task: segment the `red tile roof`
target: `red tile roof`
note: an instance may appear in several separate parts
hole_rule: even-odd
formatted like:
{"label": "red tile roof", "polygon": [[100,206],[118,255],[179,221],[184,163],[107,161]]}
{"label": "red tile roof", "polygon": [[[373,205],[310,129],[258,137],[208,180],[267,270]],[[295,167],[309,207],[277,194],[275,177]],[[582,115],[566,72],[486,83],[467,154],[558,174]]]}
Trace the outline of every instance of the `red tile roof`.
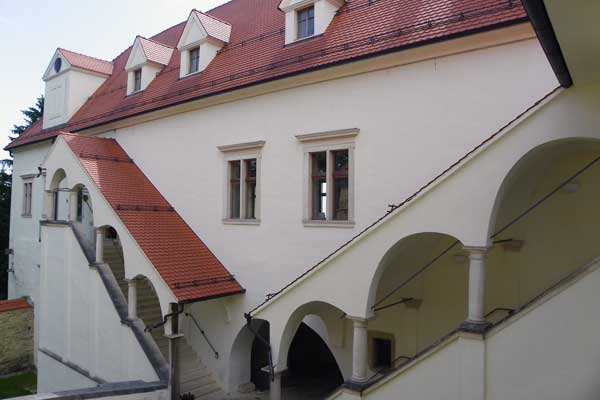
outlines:
{"label": "red tile roof", "polygon": [[215,38],[225,43],[229,43],[232,28],[230,24],[219,19],[206,14],[194,9],[192,13],[200,22],[204,28],[208,36]]}
{"label": "red tile roof", "polygon": [[72,151],[147,257],[180,302],[187,302],[235,294],[245,292],[241,286],[197,235],[191,229],[132,160],[120,145],[113,139],[82,136],[62,133],[61,137],[66,141]]}
{"label": "red tile roof", "polygon": [[153,40],[138,36],[137,38],[139,41],[147,60],[163,65],[168,65],[175,48],[164,45]]}
{"label": "red tile roof", "polygon": [[107,75],[111,75],[113,71],[113,63],[111,62],[84,55],[61,48],[59,50],[63,56],[72,66],[96,72]]}
{"label": "red tile roof", "polygon": [[23,298],[22,298],[17,299],[0,301],[0,313],[17,310],[20,309],[31,308],[31,306],[27,301],[27,300]]}
{"label": "red tile roof", "polygon": [[[183,79],[179,79],[179,52],[175,51],[169,63],[144,91],[132,96],[126,96],[127,75],[124,69],[131,47],[113,61],[115,67],[113,75],[108,79],[62,129],[74,132],[119,119],[237,88],[361,58],[404,49],[528,20],[520,0],[354,0],[342,6],[324,34],[288,46],[284,46],[284,14],[277,8],[281,0],[233,0],[208,12],[211,16],[229,22],[232,27],[230,41],[203,72]],[[39,131],[28,131],[9,145],[7,149],[57,136],[57,128]],[[185,25],[185,21],[160,33],[153,40],[175,48]]]}

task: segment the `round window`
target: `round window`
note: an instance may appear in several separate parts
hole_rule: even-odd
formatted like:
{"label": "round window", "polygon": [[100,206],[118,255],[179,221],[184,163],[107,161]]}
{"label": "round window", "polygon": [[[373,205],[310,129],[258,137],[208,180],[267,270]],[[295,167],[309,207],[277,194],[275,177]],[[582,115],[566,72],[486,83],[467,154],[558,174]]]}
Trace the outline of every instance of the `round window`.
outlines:
{"label": "round window", "polygon": [[54,63],[54,68],[55,72],[59,73],[62,65],[62,60],[61,58],[57,58]]}

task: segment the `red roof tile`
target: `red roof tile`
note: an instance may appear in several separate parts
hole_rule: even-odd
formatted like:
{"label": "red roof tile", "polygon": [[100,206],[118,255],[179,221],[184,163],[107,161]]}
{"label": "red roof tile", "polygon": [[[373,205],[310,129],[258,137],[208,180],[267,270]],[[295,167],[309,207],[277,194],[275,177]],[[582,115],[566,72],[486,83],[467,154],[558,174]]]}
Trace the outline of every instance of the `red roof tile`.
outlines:
{"label": "red roof tile", "polygon": [[30,308],[31,306],[27,301],[27,300],[23,298],[22,298],[17,299],[0,301],[0,313],[17,310],[19,309]]}
{"label": "red roof tile", "polygon": [[[527,17],[520,0],[355,0],[345,4],[334,18],[324,34],[292,45],[284,46],[284,14],[277,8],[281,0],[233,0],[208,12],[211,16],[229,22],[232,26],[230,41],[203,72],[184,79],[179,79],[179,52],[175,51],[169,63],[144,91],[133,96],[126,96],[127,75],[124,69],[131,47],[114,60],[115,69],[113,74],[72,118],[63,129],[73,132],[126,117],[229,90],[364,57],[395,51],[461,35],[524,21]],[[27,131],[7,147],[10,148],[56,136],[59,130]],[[157,41],[171,47],[176,47],[186,22],[177,25],[153,37]]]}
{"label": "red roof tile", "polygon": [[192,13],[200,22],[206,31],[208,35],[221,41],[225,43],[229,43],[232,28],[230,24],[219,19],[206,14],[194,9]]}
{"label": "red roof tile", "polygon": [[96,72],[107,75],[111,75],[113,71],[113,63],[108,61],[103,60],[88,56],[74,52],[65,49],[59,48],[59,50],[63,56],[72,66]]}
{"label": "red roof tile", "polygon": [[245,291],[217,258],[191,229],[114,139],[109,139],[68,134],[61,134],[79,161],[155,268],[180,302],[187,302],[240,293]]}
{"label": "red roof tile", "polygon": [[147,60],[163,65],[168,65],[175,48],[164,45],[153,40],[144,38],[140,36],[137,37],[139,41]]}

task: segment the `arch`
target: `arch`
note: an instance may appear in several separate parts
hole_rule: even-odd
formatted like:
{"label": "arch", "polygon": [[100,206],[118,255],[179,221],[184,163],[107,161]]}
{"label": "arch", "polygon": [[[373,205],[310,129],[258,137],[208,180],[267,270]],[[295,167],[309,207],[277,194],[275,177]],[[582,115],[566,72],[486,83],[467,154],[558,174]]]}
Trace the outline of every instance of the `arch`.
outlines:
{"label": "arch", "polygon": [[67,221],[69,214],[69,194],[70,190],[67,175],[64,169],[58,168],[54,173],[50,181],[49,188],[49,193],[51,196],[50,202],[48,205],[48,209],[49,213],[47,215],[51,216],[51,220]]}
{"label": "arch", "polygon": [[[454,236],[447,233],[435,232],[421,232],[409,235],[399,240],[389,248],[380,260],[370,283],[367,308],[367,315],[372,314],[373,308],[380,299],[378,296],[382,290],[387,294],[392,292],[400,284],[410,278],[412,274],[416,273],[419,269],[424,267],[438,256],[444,252],[451,254],[461,250],[463,245],[461,241]],[[383,277],[386,272],[390,272],[393,265],[402,259],[405,265],[397,275],[397,279],[384,280],[389,287],[385,288],[380,285]]]}
{"label": "arch", "polygon": [[[487,261],[486,309],[491,310],[499,307],[514,309],[521,307],[599,255],[595,238],[597,227],[600,223],[600,211],[596,206],[600,193],[600,161],[593,164],[566,187],[558,188],[575,174],[600,156],[600,140],[585,138],[570,138],[545,142],[527,151],[508,169],[497,191],[487,229],[496,244],[489,253]],[[531,210],[524,215],[525,210]]]}
{"label": "arch", "polygon": [[[236,336],[233,342],[229,358],[229,383],[230,391],[234,391],[242,386],[248,385],[251,383],[259,390],[262,382],[255,382],[257,373],[253,367],[257,363],[257,358],[269,357],[261,351],[257,344],[261,342],[256,337],[254,332],[258,332],[265,340],[269,340],[269,322],[259,319],[252,319],[250,329],[246,324],[242,327]],[[264,372],[264,376],[268,381],[268,376]]]}
{"label": "arch", "polygon": [[338,307],[322,301],[313,301],[304,304],[296,309],[289,317],[282,333],[279,344],[279,351],[277,357],[274,361],[277,370],[283,370],[287,368],[287,358],[292,341],[298,329],[308,315],[315,315],[321,318],[324,324],[327,328],[327,338],[321,338],[330,343],[326,343],[334,356],[338,364],[338,368],[343,371],[343,365],[340,369],[340,360],[335,351],[332,351],[331,344],[336,342],[343,343],[344,335],[344,317],[346,313]]}
{"label": "arch", "polygon": [[530,168],[535,165],[539,167],[541,163],[547,162],[551,162],[557,151],[573,146],[574,147],[584,146],[590,144],[600,147],[600,139],[580,137],[571,137],[547,141],[525,150],[514,164],[507,168],[501,183],[496,192],[488,221],[488,238],[494,235],[496,226],[498,223],[498,214],[501,203],[505,199],[510,186],[514,184],[523,170]]}
{"label": "arch", "polygon": [[[142,320],[146,327],[152,327],[162,322],[163,318],[159,298],[152,282],[145,276],[140,274],[134,277],[137,281],[137,314],[139,319]],[[165,359],[169,360],[168,346],[168,340],[166,336],[166,325],[151,330],[150,333]]]}

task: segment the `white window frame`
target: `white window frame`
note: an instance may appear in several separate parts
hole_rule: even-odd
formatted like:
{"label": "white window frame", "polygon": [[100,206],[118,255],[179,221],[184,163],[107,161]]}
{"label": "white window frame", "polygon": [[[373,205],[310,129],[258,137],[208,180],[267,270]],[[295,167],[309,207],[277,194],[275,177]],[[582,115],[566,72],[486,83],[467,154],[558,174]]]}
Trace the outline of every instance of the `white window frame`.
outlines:
{"label": "white window frame", "polygon": [[[355,139],[360,130],[356,128],[306,134],[296,135],[296,139],[303,144],[304,157],[303,166],[303,225],[309,227],[347,227],[351,228],[355,226],[355,171],[354,167],[355,153]],[[336,220],[332,219],[333,209],[333,198],[331,191],[333,180],[333,173],[334,161],[332,156],[332,152],[338,150],[348,150],[348,220]],[[327,174],[326,178],[327,186],[327,211],[325,220],[314,220],[312,211],[312,188],[311,165],[311,153],[326,152],[327,160]]]}
{"label": "white window frame", "polygon": [[[255,141],[229,145],[219,146],[218,149],[224,154],[224,167],[223,180],[224,184],[223,191],[223,213],[222,222],[225,224],[238,225],[259,225],[261,221],[261,165],[262,151],[265,141]],[[250,219],[246,217],[246,160],[256,159],[256,186],[255,193],[256,197],[255,202],[255,218]],[[231,208],[231,187],[230,183],[231,177],[230,163],[233,161],[240,161],[240,218],[231,218],[230,212]]]}
{"label": "white window frame", "polygon": [[[32,218],[33,196],[33,176],[26,175],[22,177],[22,186],[23,190],[22,195],[22,211],[21,216],[27,218]],[[29,196],[26,194],[29,186]]]}

